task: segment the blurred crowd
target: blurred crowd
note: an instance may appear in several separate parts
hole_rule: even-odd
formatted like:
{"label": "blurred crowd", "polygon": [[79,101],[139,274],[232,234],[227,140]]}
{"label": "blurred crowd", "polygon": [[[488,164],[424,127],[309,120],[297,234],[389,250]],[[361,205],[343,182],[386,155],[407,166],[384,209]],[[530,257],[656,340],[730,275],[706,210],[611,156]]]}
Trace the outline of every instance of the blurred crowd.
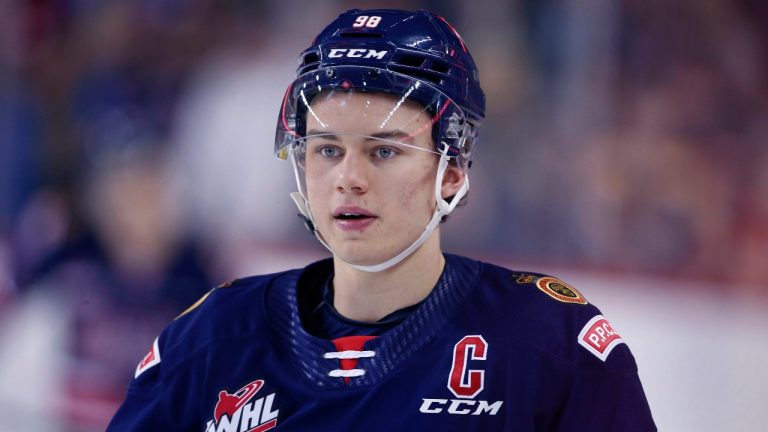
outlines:
{"label": "blurred crowd", "polygon": [[[64,431],[101,430],[120,399],[137,363],[164,325],[216,283],[245,274],[291,267],[323,254],[296,217],[287,193],[294,189],[290,167],[272,156],[274,125],[284,89],[292,79],[297,55],[338,12],[353,7],[380,6],[435,10],[455,24],[474,51],[488,99],[488,114],[471,175],[473,187],[468,206],[459,210],[443,230],[448,250],[512,261],[576,266],[719,282],[732,295],[765,295],[768,278],[768,6],[758,0],[592,0],[392,1],[106,0],[14,0],[0,2],[0,331],[9,319],[41,305],[54,325],[45,327],[60,346],[56,398],[48,402]],[[0,418],[18,410],[7,403],[15,397],[12,389],[0,394]],[[0,365],[18,339],[16,331],[0,340]]]}

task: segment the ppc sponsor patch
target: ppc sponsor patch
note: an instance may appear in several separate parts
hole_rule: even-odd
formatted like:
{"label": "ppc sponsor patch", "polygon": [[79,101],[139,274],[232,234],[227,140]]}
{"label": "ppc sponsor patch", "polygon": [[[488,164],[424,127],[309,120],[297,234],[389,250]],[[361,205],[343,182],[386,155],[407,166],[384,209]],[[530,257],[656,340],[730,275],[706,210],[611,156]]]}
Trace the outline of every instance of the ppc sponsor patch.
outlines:
{"label": "ppc sponsor patch", "polygon": [[552,277],[543,277],[536,280],[536,286],[543,292],[553,298],[561,302],[581,304],[584,305],[588,303],[581,293],[571,286],[556,278]]}
{"label": "ppc sponsor patch", "polygon": [[138,378],[142,373],[161,362],[160,353],[158,343],[158,338],[156,338],[150,350],[141,361],[138,365],[135,372],[135,378]]}
{"label": "ppc sponsor patch", "polygon": [[578,337],[578,342],[589,351],[603,361],[607,359],[612,350],[618,345],[625,342],[621,337],[612,327],[605,317],[601,315],[597,315],[590,320],[583,328]]}

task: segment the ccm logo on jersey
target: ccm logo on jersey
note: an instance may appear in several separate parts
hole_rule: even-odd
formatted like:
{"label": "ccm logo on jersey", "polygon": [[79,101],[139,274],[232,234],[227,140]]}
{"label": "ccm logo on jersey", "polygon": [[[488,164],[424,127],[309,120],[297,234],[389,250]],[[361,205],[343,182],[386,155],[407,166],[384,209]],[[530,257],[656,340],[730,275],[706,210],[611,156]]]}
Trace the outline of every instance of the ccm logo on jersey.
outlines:
{"label": "ccm logo on jersey", "polygon": [[624,342],[620,335],[615,331],[605,317],[601,315],[597,315],[590,320],[583,328],[578,337],[578,342],[589,351],[603,361],[607,359],[612,350],[618,345]]}
{"label": "ccm logo on jersey", "polygon": [[369,58],[383,59],[388,52],[387,50],[379,50],[363,48],[353,48],[349,49],[345,48],[334,48],[329,50],[328,57],[331,58],[356,58],[371,59]]}
{"label": "ccm logo on jersey", "polygon": [[449,375],[447,387],[457,399],[449,399],[423,398],[419,411],[426,414],[438,414],[444,412],[456,415],[479,415],[483,414],[496,415],[502,406],[504,401],[489,402],[485,400],[475,400],[474,398],[482,392],[484,387],[485,370],[470,368],[472,362],[483,361],[487,359],[488,343],[481,335],[467,335],[454,345],[452,366]]}
{"label": "ccm logo on jersey", "polygon": [[261,432],[269,430],[277,426],[277,418],[280,410],[273,410],[275,393],[254,399],[256,394],[264,384],[264,380],[257,380],[248,384],[239,390],[231,394],[225,390],[219,391],[218,400],[214,409],[214,419],[207,422],[206,432]]}

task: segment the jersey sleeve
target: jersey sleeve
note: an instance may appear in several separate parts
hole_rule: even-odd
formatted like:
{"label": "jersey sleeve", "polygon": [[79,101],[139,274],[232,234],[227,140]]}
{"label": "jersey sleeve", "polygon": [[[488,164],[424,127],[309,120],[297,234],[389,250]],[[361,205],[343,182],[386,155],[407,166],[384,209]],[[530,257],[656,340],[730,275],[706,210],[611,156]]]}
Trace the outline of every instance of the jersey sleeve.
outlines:
{"label": "jersey sleeve", "polygon": [[528,333],[536,336],[535,342],[563,360],[561,372],[564,378],[563,387],[558,388],[559,401],[554,430],[562,432],[599,431],[644,432],[657,430],[637,372],[637,364],[626,342],[597,307],[589,302],[577,289],[560,279],[548,275],[533,273],[514,273],[512,279],[519,285],[528,286],[530,293],[536,294],[526,305],[527,319],[536,324],[538,329],[547,329],[539,334],[533,329]]}
{"label": "jersey sleeve", "polygon": [[184,431],[196,431],[200,429],[200,414],[197,409],[194,389],[199,387],[202,374],[193,371],[205,370],[205,365],[199,364],[193,354],[196,346],[194,342],[190,343],[190,335],[201,333],[194,323],[199,320],[201,305],[215,289],[205,295],[171,323],[153,343],[149,351],[137,366],[134,378],[129,385],[125,399],[108,426],[107,432],[159,431],[163,430]]}
{"label": "jersey sleeve", "polygon": [[558,432],[588,430],[634,432],[657,431],[649,406],[637,372],[637,365],[628,345],[597,308],[587,307],[578,319],[579,325],[574,346],[576,350],[575,356],[576,368],[574,369],[566,400],[559,423]]}
{"label": "jersey sleeve", "polygon": [[644,432],[657,430],[652,418],[650,409],[637,373],[633,371],[610,373],[603,373],[582,371],[576,374],[563,412],[559,422],[558,432],[572,432],[589,430],[602,431]]}
{"label": "jersey sleeve", "polygon": [[190,410],[188,398],[188,389],[191,383],[184,383],[185,377],[175,371],[169,370],[171,353],[166,353],[166,349],[167,330],[155,342],[149,352],[141,361],[137,367],[135,376],[129,386],[125,400],[116,413],[106,431],[113,432],[164,430],[190,431],[199,429],[191,422],[195,417]]}
{"label": "jersey sleeve", "polygon": [[158,430],[172,430],[174,427],[167,422],[165,412],[169,411],[164,405],[163,398],[149,393],[129,391],[125,401],[120,407],[108,426],[107,431],[112,432]]}

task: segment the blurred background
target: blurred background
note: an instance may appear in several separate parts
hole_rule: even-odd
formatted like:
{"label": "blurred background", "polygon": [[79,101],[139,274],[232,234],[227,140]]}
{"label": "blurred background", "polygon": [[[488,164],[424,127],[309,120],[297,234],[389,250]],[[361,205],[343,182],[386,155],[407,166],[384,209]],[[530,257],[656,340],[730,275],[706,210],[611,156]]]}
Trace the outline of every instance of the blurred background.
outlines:
{"label": "blurred background", "polygon": [[163,327],[211,286],[235,277],[301,266],[326,254],[303,227],[287,195],[294,188],[290,166],[272,155],[275,121],[283,93],[293,76],[298,53],[341,11],[355,7],[425,8],[445,16],[462,34],[477,61],[488,100],[488,115],[475,159],[469,205],[457,211],[442,229],[445,249],[516,268],[557,274],[575,285],[608,316],[633,349],[658,427],[670,431],[768,430],[768,375],[763,367],[768,356],[768,66],[768,4],[758,0],[513,0],[463,1],[136,0],[0,0],[0,430],[89,432],[103,429],[122,398],[136,365]]}

